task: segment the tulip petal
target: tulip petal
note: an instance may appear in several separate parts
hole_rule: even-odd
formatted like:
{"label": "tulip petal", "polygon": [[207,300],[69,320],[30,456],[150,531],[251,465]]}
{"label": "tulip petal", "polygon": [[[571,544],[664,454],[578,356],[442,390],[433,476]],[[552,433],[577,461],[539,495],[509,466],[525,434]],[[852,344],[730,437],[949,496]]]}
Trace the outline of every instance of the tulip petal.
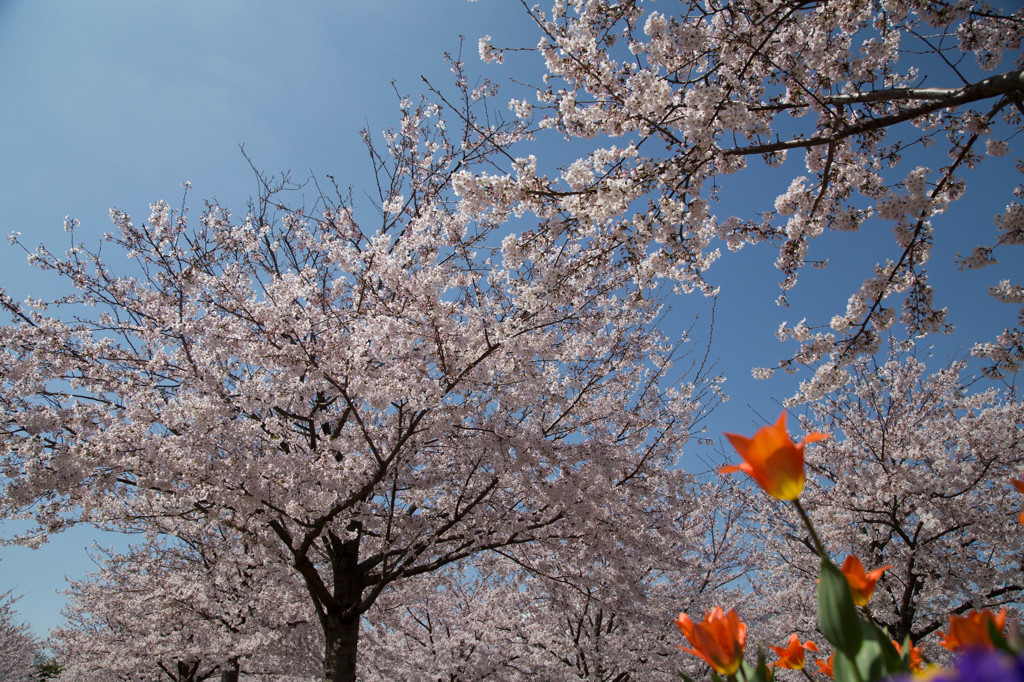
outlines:
{"label": "tulip petal", "polygon": [[746,625],[742,623],[734,609],[725,614],[721,607],[715,606],[705,617],[701,623],[694,623],[686,614],[680,614],[675,622],[693,648],[677,647],[703,659],[720,675],[734,675],[742,663],[742,655],[746,639]]}
{"label": "tulip petal", "polygon": [[786,413],[782,412],[774,424],[759,429],[752,438],[732,433],[724,434],[743,459],[745,463],[735,466],[722,467],[719,471],[723,473],[745,472],[769,495],[781,500],[792,500],[798,497],[805,485],[804,461],[804,448],[806,444],[827,438],[828,434],[808,433],[799,445],[792,441],[785,429]]}

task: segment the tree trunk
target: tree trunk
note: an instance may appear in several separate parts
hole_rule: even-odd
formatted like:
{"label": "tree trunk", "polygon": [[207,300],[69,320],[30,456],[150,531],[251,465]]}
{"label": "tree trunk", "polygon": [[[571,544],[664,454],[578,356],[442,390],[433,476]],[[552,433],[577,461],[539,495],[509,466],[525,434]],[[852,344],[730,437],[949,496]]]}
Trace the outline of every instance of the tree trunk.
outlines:
{"label": "tree trunk", "polygon": [[237,657],[233,657],[226,662],[221,668],[221,674],[220,678],[221,682],[239,682],[239,677],[240,671],[239,662]]}
{"label": "tree trunk", "polygon": [[[322,546],[332,577],[330,589],[323,579],[317,566],[308,556],[311,544],[301,544],[302,551],[295,554],[294,565],[303,578],[317,612],[325,642],[323,669],[323,682],[355,682],[360,620],[362,593],[367,584],[365,576],[358,563],[361,528],[358,522],[353,522],[347,529],[355,534],[354,538],[343,540],[330,530],[326,531]],[[288,546],[292,547],[292,536],[281,523],[272,522],[271,526]]]}
{"label": "tree trunk", "polygon": [[177,682],[195,682],[195,678],[201,662],[197,660],[196,662],[176,661],[176,678],[172,673],[167,673]]}
{"label": "tree trunk", "polygon": [[356,665],[359,630],[359,616],[346,620],[340,620],[329,618],[330,625],[324,627],[325,641],[324,669],[323,678],[324,682],[356,682]]}

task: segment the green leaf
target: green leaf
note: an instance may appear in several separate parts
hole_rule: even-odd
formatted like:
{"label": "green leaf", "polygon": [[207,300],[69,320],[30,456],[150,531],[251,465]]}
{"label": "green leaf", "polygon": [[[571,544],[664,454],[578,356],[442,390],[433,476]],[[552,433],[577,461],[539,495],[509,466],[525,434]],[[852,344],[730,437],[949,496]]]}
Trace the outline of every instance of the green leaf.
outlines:
{"label": "green leaf", "polygon": [[986,619],[987,630],[991,641],[996,649],[1003,651],[1012,655],[1016,655],[1016,653],[1002,633],[996,626],[994,620],[990,620]]}
{"label": "green leaf", "polygon": [[681,671],[677,671],[677,675],[685,682],[695,682],[694,679],[685,673]]}
{"label": "green leaf", "polygon": [[844,653],[851,659],[855,658],[863,641],[863,632],[860,618],[857,613],[848,584],[844,575],[831,561],[823,558],[819,575],[818,594],[818,621],[823,634],[836,650]]}
{"label": "green leaf", "polygon": [[861,678],[865,680],[876,680],[891,674],[909,671],[909,667],[904,665],[900,655],[892,644],[889,635],[868,622],[861,621],[863,637],[863,643],[854,658],[854,663]]}
{"label": "green leaf", "polygon": [[773,674],[771,669],[767,667],[763,647],[759,645],[758,652],[758,656],[756,666],[752,666],[745,660],[741,662],[740,673],[740,678],[746,682],[772,682],[773,678]]}
{"label": "green leaf", "polygon": [[854,662],[842,652],[838,650],[834,652],[833,667],[834,678],[835,682],[864,682],[864,680],[860,675]]}
{"label": "green leaf", "polygon": [[910,670],[910,659],[912,644],[909,635],[906,635],[902,643],[902,647],[900,655],[901,663],[904,670]]}
{"label": "green leaf", "polygon": [[763,646],[759,645],[757,662],[755,670],[755,675],[754,679],[757,682],[772,682],[773,678],[773,671],[767,666]]}

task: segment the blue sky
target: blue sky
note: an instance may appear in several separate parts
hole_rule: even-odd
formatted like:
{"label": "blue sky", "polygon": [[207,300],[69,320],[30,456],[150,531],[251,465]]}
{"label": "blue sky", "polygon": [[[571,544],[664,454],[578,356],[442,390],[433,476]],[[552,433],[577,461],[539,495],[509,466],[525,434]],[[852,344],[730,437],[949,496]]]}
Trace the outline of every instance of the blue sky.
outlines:
{"label": "blue sky", "polygon": [[[142,2],[135,0],[4,0],[0,10],[0,233],[19,231],[25,244],[45,243],[59,251],[68,243],[61,226],[66,215],[82,221],[76,235],[87,240],[111,229],[108,212],[114,206],[144,220],[150,203],[162,198],[177,206],[185,180],[191,182],[194,202],[209,196],[241,213],[257,186],[239,147],[242,143],[261,171],[291,170],[296,176],[333,174],[342,185],[353,183],[357,209],[372,178],[358,130],[366,125],[376,134],[396,122],[396,92],[422,93],[421,74],[442,87],[451,87],[443,51],[458,52],[460,34],[466,37],[463,54],[476,72],[501,81],[511,75],[538,82],[542,63],[534,54],[511,57],[506,67],[477,63],[477,38],[490,33],[496,46],[534,46],[536,29],[516,0],[301,0],[288,6],[265,0]],[[752,381],[749,368],[772,364],[788,350],[773,335],[783,318],[793,323],[826,305],[838,310],[875,261],[869,230],[858,235],[837,235],[825,248],[841,256],[827,273],[809,273],[794,295],[792,311],[775,308],[778,279],[770,246],[726,255],[711,274],[724,287],[717,305],[712,353],[728,376],[726,388],[733,398],[708,423],[710,430],[752,431],[758,416],[773,419],[795,384],[787,377],[768,383]],[[75,529],[33,552],[21,547],[0,548],[0,590],[24,594],[18,609],[41,636],[58,623],[65,575],[79,578],[91,565],[84,549],[98,536],[88,529]],[[949,302],[954,323],[970,333],[939,341],[939,357],[1010,322],[1014,311],[983,299],[993,272],[962,277],[946,264],[936,274],[940,282],[957,275]],[[991,215],[1005,205],[1015,180],[1009,164],[983,166],[982,181],[969,184],[969,197],[946,218],[954,232],[986,240],[992,232]],[[53,283],[27,267],[23,254],[2,244],[0,283],[14,297],[54,295]],[[800,161],[791,161],[781,169],[743,180],[743,206],[715,209],[718,213],[763,210],[800,170]],[[670,320],[682,330],[697,313],[696,341],[705,341],[710,301],[691,297],[674,300]],[[938,266],[949,261],[964,239],[941,240],[934,259]]]}

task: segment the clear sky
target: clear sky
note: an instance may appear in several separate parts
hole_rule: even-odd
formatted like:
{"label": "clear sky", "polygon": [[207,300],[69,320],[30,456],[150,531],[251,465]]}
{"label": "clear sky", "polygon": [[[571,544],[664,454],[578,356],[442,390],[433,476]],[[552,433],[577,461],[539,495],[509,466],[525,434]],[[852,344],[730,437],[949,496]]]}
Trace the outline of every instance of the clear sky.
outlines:
{"label": "clear sky", "polygon": [[[511,75],[538,82],[543,62],[534,54],[519,56],[504,67],[477,63],[477,39],[489,33],[497,46],[534,46],[537,31],[517,0],[299,0],[287,6],[266,0],[186,0],[140,2],[136,0],[0,0],[0,233],[21,232],[23,242],[61,250],[68,244],[61,226],[66,215],[82,221],[76,236],[87,240],[111,229],[108,212],[114,206],[144,220],[154,200],[180,201],[183,181],[191,182],[194,202],[209,196],[241,213],[257,184],[238,146],[242,144],[261,171],[335,176],[341,184],[353,184],[357,206],[369,207],[369,163],[358,132],[365,125],[375,134],[397,122],[397,91],[416,95],[424,91],[420,75],[450,90],[450,76],[442,53],[459,51],[459,35],[466,36],[463,54],[476,72],[502,82]],[[788,350],[773,337],[781,320],[794,322],[825,305],[838,310],[874,261],[870,240],[844,235],[833,242],[833,279],[811,272],[793,297],[793,311],[775,308],[778,279],[768,247],[727,255],[711,273],[724,288],[716,310],[713,353],[728,376],[726,387],[733,399],[708,422],[710,430],[752,431],[759,417],[775,418],[780,400],[793,393],[793,381],[753,382],[750,367],[771,365]],[[76,529],[33,551],[19,547],[0,548],[0,590],[24,594],[18,608],[40,636],[59,623],[64,576],[80,577],[92,566],[84,549],[98,537],[89,529]],[[954,322],[971,334],[941,341],[939,356],[1009,323],[1014,311],[983,300],[994,273],[960,278],[949,302]],[[1008,190],[1016,182],[1008,164],[984,166],[982,181],[969,184],[969,196],[948,218],[957,229],[985,241],[992,232],[991,216],[1008,202]],[[53,283],[27,267],[22,253],[0,243],[0,283],[14,298],[54,296]],[[742,187],[750,211],[765,209],[801,168],[792,162]],[[710,301],[692,297],[674,300],[670,319],[681,329],[701,313],[694,337],[706,341]],[[948,262],[963,241],[949,240],[938,245],[935,262]],[[960,275],[947,265],[936,276]],[[744,215],[742,206],[718,210]]]}

